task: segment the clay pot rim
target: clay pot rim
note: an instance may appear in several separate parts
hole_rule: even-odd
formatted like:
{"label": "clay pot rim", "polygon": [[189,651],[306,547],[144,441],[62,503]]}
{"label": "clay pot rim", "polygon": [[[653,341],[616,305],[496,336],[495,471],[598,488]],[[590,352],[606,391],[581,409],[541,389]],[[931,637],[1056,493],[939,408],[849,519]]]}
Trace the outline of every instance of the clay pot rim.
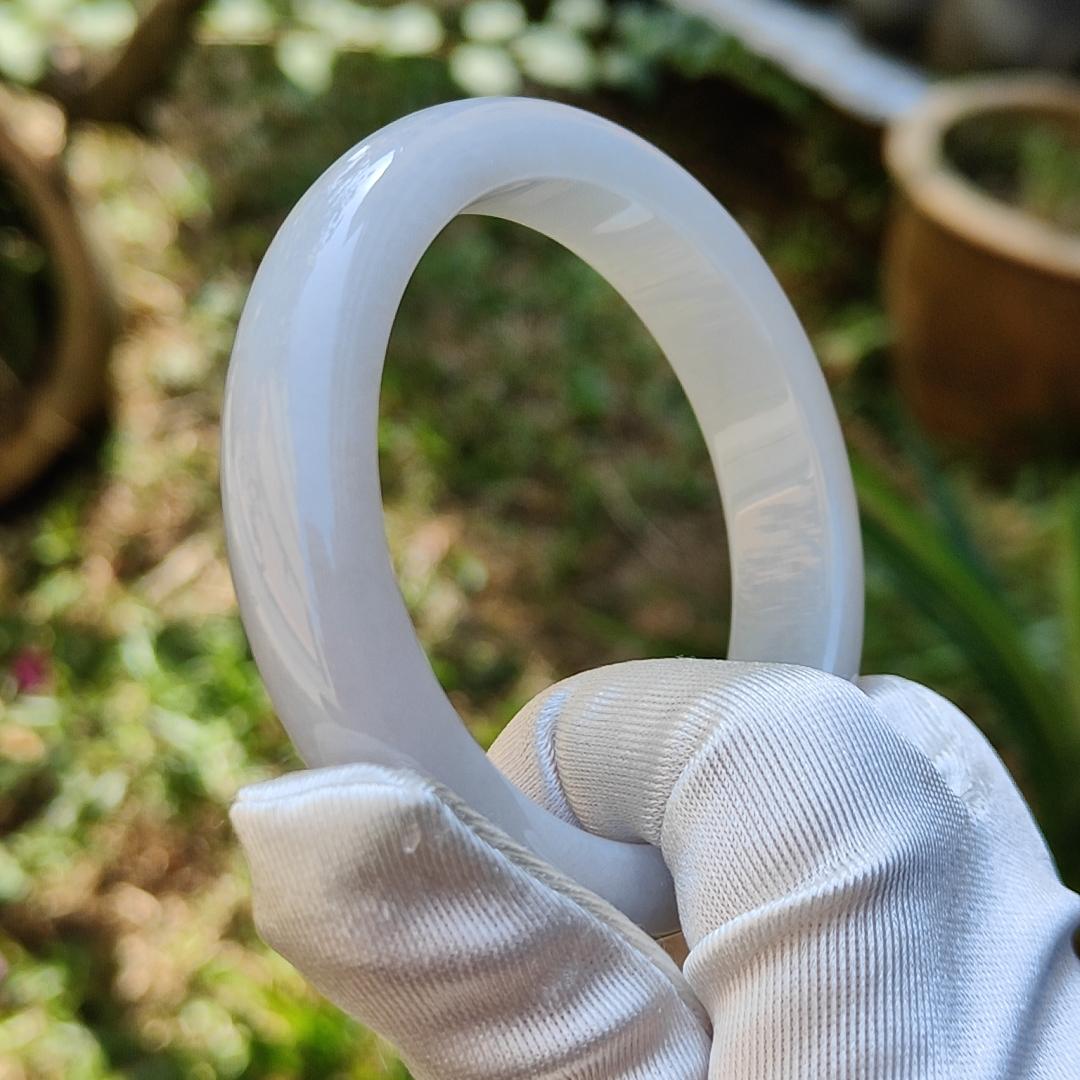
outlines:
{"label": "clay pot rim", "polygon": [[971,78],[935,85],[912,111],[893,122],[886,134],[884,148],[886,166],[908,200],[927,218],[979,248],[1051,273],[1080,280],[1080,237],[998,199],[971,183],[946,161],[943,149],[944,135],[959,122],[985,113],[1012,110],[1051,112],[1074,119],[1080,130],[1080,84],[1066,78],[1034,73]]}

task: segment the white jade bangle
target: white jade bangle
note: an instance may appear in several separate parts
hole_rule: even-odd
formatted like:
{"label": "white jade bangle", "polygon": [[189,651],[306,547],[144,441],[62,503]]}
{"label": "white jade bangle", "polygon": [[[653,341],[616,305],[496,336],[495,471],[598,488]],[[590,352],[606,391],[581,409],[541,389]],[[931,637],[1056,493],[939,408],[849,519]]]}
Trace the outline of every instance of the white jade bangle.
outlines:
{"label": "white jade bangle", "polygon": [[857,673],[862,631],[862,557],[851,478],[833,406],[807,338],[773,275],[739,226],[701,185],[657,149],[609,122],[570,107],[531,99],[478,99],[434,107],[393,123],[349,151],[311,187],[283,224],[259,269],[241,320],[230,369],[224,419],[222,478],[230,559],[244,623],[272,700],[304,759],[314,766],[363,760],[410,765],[453,789],[506,832],[656,934],[677,925],[672,885],[658,851],[649,846],[601,839],[557,819],[527,799],[492,766],[462,724],[424,657],[396,583],[384,533],[376,439],[381,372],[391,327],[407,283],[426,247],[461,212],[506,218],[547,234],[580,256],[617,288],[659,342],[687,393],[708,444],[725,507],[733,586],[730,657],[802,664],[850,677]]}

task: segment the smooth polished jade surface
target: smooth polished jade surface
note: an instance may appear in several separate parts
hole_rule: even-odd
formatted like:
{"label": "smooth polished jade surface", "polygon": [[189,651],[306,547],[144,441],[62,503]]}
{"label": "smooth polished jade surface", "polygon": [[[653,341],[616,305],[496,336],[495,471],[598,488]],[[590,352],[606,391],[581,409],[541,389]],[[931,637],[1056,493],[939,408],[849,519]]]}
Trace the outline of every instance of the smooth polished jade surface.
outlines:
{"label": "smooth polished jade surface", "polygon": [[391,124],[346,153],[306,193],[278,232],[257,274],[242,317],[229,373],[223,435],[223,492],[230,560],[246,630],[273,702],[303,758],[313,767],[359,760],[409,765],[447,785],[512,836],[655,933],[678,925],[671,882],[657,849],[588,835],[534,805],[491,765],[464,727],[429,666],[400,595],[386,542],[378,472],[376,432],[381,374],[392,324],[406,286],[423,252],[449,220],[461,213],[493,215],[523,224],[559,241],[601,273],[631,305],[660,344],[689,397],[709,448],[724,504],[733,587],[730,657],[804,664],[849,677],[857,674],[862,632],[862,557],[850,471],[831,400],[805,333],[772,273],[740,227],[698,182],[655,148],[606,120],[566,106],[531,99],[477,99],[434,107]]}

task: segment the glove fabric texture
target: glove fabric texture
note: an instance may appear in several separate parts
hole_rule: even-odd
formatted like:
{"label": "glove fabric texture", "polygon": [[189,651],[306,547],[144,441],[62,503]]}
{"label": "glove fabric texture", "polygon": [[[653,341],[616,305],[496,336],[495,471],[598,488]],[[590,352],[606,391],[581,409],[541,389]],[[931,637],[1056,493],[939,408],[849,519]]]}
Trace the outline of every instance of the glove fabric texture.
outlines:
{"label": "glove fabric texture", "polygon": [[361,764],[296,773],[242,790],[231,817],[251,866],[257,927],[326,997],[395,1044],[416,1080],[772,1080],[776,1078],[885,1078],[889,1080],[1080,1080],[1080,963],[1074,945],[1080,898],[1063,886],[1029,810],[996,753],[962,712],[928,689],[895,677],[865,677],[854,683],[798,666],[676,659],[631,662],[585,672],[552,686],[517,714],[489,752],[496,765],[536,801],[563,819],[602,836],[658,845],[673,875],[688,955],[682,970],[647,935],[610,906],[519,846],[448,791],[412,771]]}

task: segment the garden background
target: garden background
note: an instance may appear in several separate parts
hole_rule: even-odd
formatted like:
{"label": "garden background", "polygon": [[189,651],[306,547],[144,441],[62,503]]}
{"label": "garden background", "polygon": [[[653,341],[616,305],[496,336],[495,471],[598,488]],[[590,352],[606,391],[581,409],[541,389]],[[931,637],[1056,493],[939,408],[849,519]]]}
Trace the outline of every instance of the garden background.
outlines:
{"label": "garden background", "polygon": [[[595,109],[659,144],[715,192],[759,245],[804,319],[825,370],[853,456],[867,539],[867,672],[893,672],[930,684],[966,709],[994,741],[1032,801],[1067,876],[1080,882],[1080,496],[1075,461],[1058,454],[1006,465],[927,441],[894,393],[877,266],[891,201],[876,129],[845,117],[713,29],[663,6],[578,0],[387,5],[220,0],[204,9],[165,86],[123,123],[73,122],[63,163],[117,300],[120,323],[107,413],[44,477],[0,511],[0,952],[0,1079],[405,1077],[391,1050],[324,1001],[254,934],[245,868],[225,815],[236,788],[300,766],[269,706],[239,624],[224,555],[218,485],[219,413],[230,344],[252,275],[275,229],[307,185],[363,135],[412,110],[469,93],[536,93]],[[678,384],[644,329],[596,274],[551,242],[505,223],[473,218],[454,221],[425,257],[400,309],[384,380],[379,432],[387,527],[403,593],[442,683],[483,744],[533,695],[559,677],[603,663],[644,656],[724,655],[729,590],[721,511],[704,445]],[[53,46],[105,53],[130,33],[135,11],[125,0],[44,0],[0,6],[0,65],[11,83],[34,84]]]}

